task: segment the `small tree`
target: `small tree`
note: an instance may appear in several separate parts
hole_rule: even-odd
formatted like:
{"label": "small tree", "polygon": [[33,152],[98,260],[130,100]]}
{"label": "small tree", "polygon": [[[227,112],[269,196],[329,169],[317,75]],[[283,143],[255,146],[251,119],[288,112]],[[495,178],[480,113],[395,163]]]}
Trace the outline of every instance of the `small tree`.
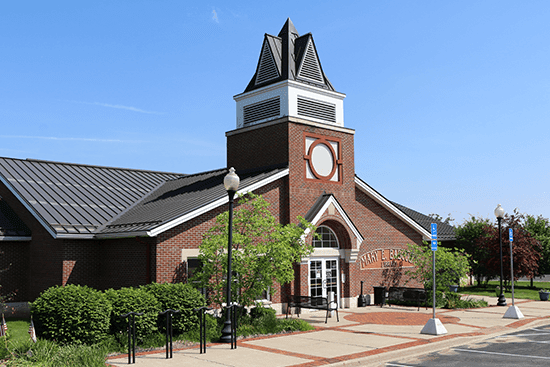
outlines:
{"label": "small tree", "polygon": [[[269,290],[272,295],[275,291],[274,287],[275,283],[283,284],[288,283],[294,279],[294,272],[293,265],[312,252],[313,247],[305,242],[306,231],[314,232],[316,228],[302,217],[298,217],[299,225],[295,224],[280,225],[268,209],[269,203],[260,196],[250,194],[238,199],[238,207],[235,211],[233,220],[232,265],[233,272],[231,289],[233,301],[245,306],[253,305],[255,300],[260,299],[262,292]],[[201,287],[209,288],[213,294],[212,301],[220,306],[225,300],[224,291],[226,287],[228,232],[228,213],[225,212],[217,216],[214,226],[204,235],[203,240],[199,248],[199,258],[202,262],[201,272],[192,279],[198,281]]]}
{"label": "small tree", "polygon": [[463,250],[469,255],[468,258],[472,272],[479,285],[483,279],[488,277],[489,273],[485,265],[489,255],[487,247],[480,247],[478,244],[478,239],[485,235],[483,228],[487,225],[491,225],[489,219],[478,217],[480,218],[472,217],[456,228],[456,247]]}
{"label": "small tree", "polygon": [[[463,250],[453,249],[449,249],[439,246],[435,252],[436,290],[441,291],[446,291],[450,285],[458,284],[460,280],[468,274],[470,270],[468,260],[468,256]],[[431,249],[425,242],[425,246],[419,246],[415,244],[407,244],[407,252],[412,262],[415,266],[412,270],[408,270],[405,274],[423,284],[425,289],[433,289],[433,262]]]}
{"label": "small tree", "polygon": [[[523,277],[531,278],[539,273],[539,263],[541,247],[539,243],[526,229],[524,225],[524,216],[515,211],[514,214],[505,216],[502,220],[501,225],[503,269],[503,279],[507,281],[510,280],[510,255],[508,229],[513,227],[514,237],[512,249],[514,258],[514,280]],[[476,243],[479,247],[487,249],[487,256],[484,260],[484,264],[488,271],[490,277],[500,277],[500,249],[498,229],[498,225],[489,223],[483,226],[483,235],[479,237]]]}
{"label": "small tree", "polygon": [[539,262],[539,268],[538,270],[539,274],[550,274],[550,224],[549,219],[545,218],[541,216],[535,217],[528,214],[525,219],[525,228],[539,243],[541,247],[540,257]]}

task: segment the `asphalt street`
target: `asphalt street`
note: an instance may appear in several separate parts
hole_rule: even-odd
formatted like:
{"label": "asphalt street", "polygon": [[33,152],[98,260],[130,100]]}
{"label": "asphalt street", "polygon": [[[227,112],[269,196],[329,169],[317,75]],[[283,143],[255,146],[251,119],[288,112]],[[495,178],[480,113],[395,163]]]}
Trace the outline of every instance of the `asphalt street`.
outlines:
{"label": "asphalt street", "polygon": [[452,367],[477,366],[481,367],[490,366],[508,367],[531,366],[550,366],[550,325],[520,331],[503,335],[488,339],[481,343],[474,344],[451,348],[406,360],[400,360],[386,363],[386,367],[433,367],[437,366]]}

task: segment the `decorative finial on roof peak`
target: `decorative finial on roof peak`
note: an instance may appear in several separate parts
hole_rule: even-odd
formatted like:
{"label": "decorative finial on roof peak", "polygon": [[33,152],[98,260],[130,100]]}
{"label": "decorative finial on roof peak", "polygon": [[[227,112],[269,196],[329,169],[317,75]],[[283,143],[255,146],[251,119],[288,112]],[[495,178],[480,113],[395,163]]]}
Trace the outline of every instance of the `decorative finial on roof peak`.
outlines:
{"label": "decorative finial on roof peak", "polygon": [[295,27],[290,18],[287,18],[287,19],[281,30],[278,35],[278,37],[281,37],[286,34],[294,34],[297,38],[299,35],[299,34]]}

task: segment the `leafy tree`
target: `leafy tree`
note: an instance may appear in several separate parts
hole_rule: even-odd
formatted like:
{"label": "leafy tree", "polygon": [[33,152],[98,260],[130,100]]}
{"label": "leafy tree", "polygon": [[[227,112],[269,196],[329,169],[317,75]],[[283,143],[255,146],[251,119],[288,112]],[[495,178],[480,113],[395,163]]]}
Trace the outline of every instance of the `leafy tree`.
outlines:
{"label": "leafy tree", "polygon": [[550,224],[549,219],[545,218],[541,216],[535,217],[528,214],[525,219],[525,228],[539,243],[541,247],[541,256],[539,262],[539,274],[550,274]]}
{"label": "leafy tree", "polygon": [[452,222],[456,220],[451,216],[451,213],[449,213],[445,219],[440,215],[436,213],[432,213],[432,214],[427,215],[436,221],[441,222],[446,224],[451,225]]}
{"label": "leafy tree", "polygon": [[[456,284],[469,273],[470,269],[468,261],[469,256],[462,250],[454,249],[450,249],[439,246],[435,252],[436,290],[441,291],[448,291],[450,285]],[[425,242],[424,246],[419,246],[415,244],[407,244],[407,255],[415,266],[412,270],[408,270],[405,274],[423,284],[425,289],[433,289],[433,267],[432,250]]]}
{"label": "leafy tree", "polygon": [[[539,273],[540,245],[538,241],[527,230],[524,225],[524,216],[515,211],[513,215],[507,215],[503,218],[501,224],[503,253],[503,280],[510,280],[510,253],[508,229],[512,228],[514,232],[514,237],[512,249],[514,258],[514,279],[516,280],[521,277],[526,277],[531,278]],[[487,255],[483,261],[490,277],[500,277],[500,250],[498,228],[497,224],[491,224],[487,223],[483,228],[483,235],[478,238],[476,242],[477,246],[487,249]]]}
{"label": "leafy tree", "polygon": [[480,218],[472,217],[461,225],[457,226],[455,231],[456,237],[456,247],[463,250],[469,255],[468,259],[471,268],[472,274],[476,279],[479,285],[484,278],[488,278],[489,273],[485,265],[488,257],[489,256],[487,248],[478,246],[477,242],[480,237],[484,236],[483,227],[490,224],[489,219],[478,217]]}
{"label": "leafy tree", "polygon": [[[275,291],[274,285],[288,283],[294,279],[294,272],[293,265],[312,252],[314,247],[304,241],[306,232],[315,233],[315,227],[303,218],[298,216],[299,225],[293,223],[282,226],[268,209],[269,203],[260,196],[249,194],[238,199],[238,206],[234,213],[233,222],[232,261],[232,269],[234,273],[231,286],[232,300],[242,305],[247,306],[253,305],[255,300],[260,298],[263,291],[270,290],[272,295]],[[213,294],[212,301],[220,306],[225,300],[224,292],[226,287],[228,232],[228,213],[225,212],[217,216],[214,226],[204,234],[203,240],[199,248],[199,258],[202,262],[202,270],[192,279],[199,282],[201,287],[209,288]]]}

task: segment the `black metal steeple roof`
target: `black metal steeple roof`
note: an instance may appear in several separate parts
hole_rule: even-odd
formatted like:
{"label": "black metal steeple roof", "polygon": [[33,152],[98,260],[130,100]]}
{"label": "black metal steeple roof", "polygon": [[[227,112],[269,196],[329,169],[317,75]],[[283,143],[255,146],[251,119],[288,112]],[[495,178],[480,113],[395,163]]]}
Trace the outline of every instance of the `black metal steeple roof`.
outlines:
{"label": "black metal steeple roof", "polygon": [[300,37],[290,18],[288,18],[278,35],[276,36],[265,34],[263,43],[256,71],[244,92],[249,92],[256,89],[285,80],[290,80],[304,83],[332,91],[336,91],[323,71],[311,32]]}

